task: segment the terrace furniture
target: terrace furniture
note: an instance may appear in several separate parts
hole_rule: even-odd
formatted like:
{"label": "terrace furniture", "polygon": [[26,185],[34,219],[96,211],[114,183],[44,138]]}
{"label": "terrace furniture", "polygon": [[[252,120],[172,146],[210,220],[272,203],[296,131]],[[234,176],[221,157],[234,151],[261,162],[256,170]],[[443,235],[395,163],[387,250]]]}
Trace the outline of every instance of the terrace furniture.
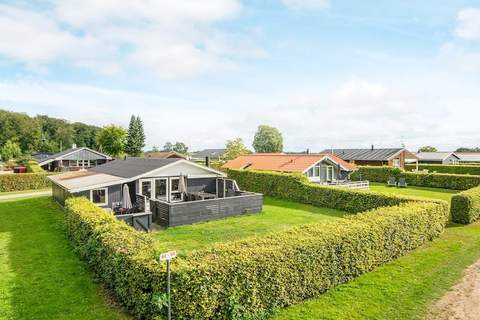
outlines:
{"label": "terrace furniture", "polygon": [[398,187],[405,188],[407,187],[407,183],[405,178],[400,178],[398,183]]}
{"label": "terrace furniture", "polygon": [[216,195],[214,194],[201,191],[199,192],[193,192],[189,193],[192,194],[195,198],[195,200],[200,200],[215,199],[216,197]]}
{"label": "terrace furniture", "polygon": [[388,182],[387,180],[387,185],[390,186],[397,186],[397,182],[395,178],[396,177],[389,177]]}

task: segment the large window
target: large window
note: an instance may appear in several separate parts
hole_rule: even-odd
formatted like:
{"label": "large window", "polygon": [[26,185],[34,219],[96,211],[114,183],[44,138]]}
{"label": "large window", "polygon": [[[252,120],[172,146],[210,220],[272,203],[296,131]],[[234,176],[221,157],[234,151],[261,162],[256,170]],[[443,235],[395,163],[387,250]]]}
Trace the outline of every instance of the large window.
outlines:
{"label": "large window", "polygon": [[180,191],[179,193],[179,187],[180,179],[178,178],[170,178],[170,201],[173,202],[178,202],[183,200],[183,195]]}
{"label": "large window", "polygon": [[167,179],[156,179],[155,182],[155,198],[161,200],[167,200]]}
{"label": "large window", "polygon": [[326,169],[326,177],[327,181],[331,181],[335,180],[334,173],[334,167],[332,166],[327,166]]}
{"label": "large window", "polygon": [[393,159],[392,163],[394,167],[400,167],[400,159]]}
{"label": "large window", "polygon": [[91,190],[90,195],[90,199],[94,204],[99,205],[107,205],[108,203],[108,189],[106,188],[101,188],[99,189],[95,189]]}
{"label": "large window", "polygon": [[152,182],[149,180],[141,180],[140,183],[141,194],[147,197],[148,198],[152,198]]}

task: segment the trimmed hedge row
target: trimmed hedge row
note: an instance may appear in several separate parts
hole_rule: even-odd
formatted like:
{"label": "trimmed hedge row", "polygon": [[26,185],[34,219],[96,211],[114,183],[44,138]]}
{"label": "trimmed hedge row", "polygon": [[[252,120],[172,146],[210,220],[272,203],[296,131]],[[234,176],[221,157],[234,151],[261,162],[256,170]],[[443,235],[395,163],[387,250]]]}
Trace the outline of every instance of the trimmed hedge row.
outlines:
{"label": "trimmed hedge row", "polygon": [[[330,288],[354,278],[402,255],[439,235],[443,230],[448,218],[448,204],[442,201],[436,202],[411,202],[392,207],[380,208],[343,219],[299,226],[286,231],[224,244],[218,244],[174,260],[172,266],[172,286],[173,314],[176,319],[228,319],[261,318],[276,309],[314,297]],[[118,299],[136,318],[149,319],[164,316],[165,267],[156,261],[155,241],[151,235],[138,232],[94,205],[85,198],[71,198],[66,201],[66,217],[68,234],[77,251],[104,284],[114,292]]]}
{"label": "trimmed hedge row", "polygon": [[477,220],[480,216],[480,186],[454,195],[452,196],[451,205],[451,211],[452,221],[459,223],[465,224],[469,224]]}
{"label": "trimmed hedge row", "polygon": [[67,233],[75,249],[102,283],[113,291],[119,301],[137,318],[149,318],[162,311],[156,306],[153,292],[160,292],[163,287],[164,276],[162,266],[154,260],[158,256],[155,251],[155,241],[150,234],[142,233],[135,230],[98,207],[85,198],[72,197],[66,200],[66,217]]}
{"label": "trimmed hedge row", "polygon": [[28,174],[29,173],[46,173],[46,171],[42,168],[39,165],[37,161],[33,160],[28,160],[26,164]]}
{"label": "trimmed hedge row", "polygon": [[47,188],[51,186],[51,182],[47,178],[48,175],[44,173],[26,173],[24,174],[6,174],[0,175],[0,192],[7,192],[29,190],[42,189]]}
{"label": "trimmed hedge row", "polygon": [[287,231],[241,241],[214,246],[210,249],[194,252],[188,256],[188,268],[176,272],[175,281],[175,316],[187,319],[255,319],[266,315],[273,310],[300,302],[318,295],[335,286],[346,282],[402,255],[439,236],[443,230],[448,218],[448,205],[444,203],[410,203],[395,207],[381,208],[344,219],[299,226]]}
{"label": "trimmed hedge row", "polygon": [[[480,175],[480,165],[451,165],[429,164],[419,164],[419,170],[427,170],[431,172],[435,171],[439,173],[460,174]],[[408,171],[416,170],[416,165],[406,164],[404,168]]]}
{"label": "trimmed hedge row", "polygon": [[304,175],[275,172],[248,170],[228,170],[228,177],[237,181],[238,185],[244,190],[262,193],[265,195],[292,201],[310,204],[318,206],[336,209],[352,213],[361,212],[379,207],[392,206],[411,201],[417,200],[415,197],[399,196],[367,191],[362,191],[324,186],[317,184],[310,183]]}
{"label": "trimmed hedge row", "polygon": [[467,190],[476,187],[480,185],[480,176],[474,175],[451,174],[441,173],[406,172],[398,168],[383,166],[384,167],[368,166],[360,166],[351,176],[352,180],[368,180],[372,182],[379,182],[386,183],[391,176],[398,178],[400,177],[404,177],[409,185],[415,186],[463,190]]}

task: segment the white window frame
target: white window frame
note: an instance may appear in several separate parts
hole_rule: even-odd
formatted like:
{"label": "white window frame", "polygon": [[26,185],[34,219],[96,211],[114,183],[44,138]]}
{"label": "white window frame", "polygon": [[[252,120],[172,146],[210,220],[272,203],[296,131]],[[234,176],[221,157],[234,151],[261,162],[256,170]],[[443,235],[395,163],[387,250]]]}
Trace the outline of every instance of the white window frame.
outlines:
{"label": "white window frame", "polygon": [[[180,177],[170,177],[168,182],[169,198],[169,202],[182,202],[184,197],[183,193],[182,193],[178,191],[173,191],[172,188],[173,184],[172,181],[175,180],[180,180]],[[175,193],[179,193],[180,195],[180,200],[173,200],[172,194],[174,194]]]}
{"label": "white window frame", "polygon": [[[139,182],[139,194],[144,196],[149,199],[152,199],[152,195],[154,198],[155,194],[155,185],[154,179],[140,179]],[[150,196],[149,198],[148,196],[143,194],[143,190],[142,185],[143,182],[150,182],[151,187]]]}
{"label": "white window frame", "polygon": [[[167,178],[154,178],[153,181],[153,185],[152,183],[153,189],[153,193],[154,199],[159,200],[161,200],[168,201],[169,195],[169,179]],[[158,197],[157,199],[156,188],[156,181],[158,180],[165,180],[166,189],[165,192],[165,198],[159,199]]]}
{"label": "white window frame", "polygon": [[[326,167],[326,181],[335,181],[336,179],[335,177],[334,166],[328,165],[324,167]],[[331,179],[329,179],[329,170],[331,173]],[[331,168],[331,172],[330,170]]]}
{"label": "white window frame", "polygon": [[392,166],[398,168],[399,168],[401,163],[400,159],[396,158],[392,159]]}
{"label": "white window frame", "polygon": [[[106,188],[99,188],[91,189],[90,192],[90,201],[96,205],[100,206],[104,206],[108,205],[108,187],[104,187]],[[105,192],[105,202],[103,203],[95,203],[93,200],[93,191],[97,191],[100,190],[104,190]]]}

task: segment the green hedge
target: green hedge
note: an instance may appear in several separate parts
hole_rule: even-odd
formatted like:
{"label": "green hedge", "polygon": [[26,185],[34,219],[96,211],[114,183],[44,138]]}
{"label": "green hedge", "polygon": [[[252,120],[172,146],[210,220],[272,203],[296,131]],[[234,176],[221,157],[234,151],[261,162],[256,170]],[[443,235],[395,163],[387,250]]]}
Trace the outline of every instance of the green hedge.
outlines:
{"label": "green hedge", "polygon": [[137,318],[151,318],[151,315],[162,313],[160,309],[155,305],[154,292],[160,292],[163,287],[164,276],[162,266],[156,262],[155,241],[149,234],[139,232],[125,224],[84,198],[68,198],[66,202],[66,212],[67,232],[75,249],[86,262],[102,283],[113,291],[119,301]]}
{"label": "green hedge", "polygon": [[39,166],[37,161],[33,160],[30,160],[26,162],[27,172],[32,173],[46,173],[46,171]]}
{"label": "green hedge", "polygon": [[[430,172],[444,173],[455,174],[461,174],[480,175],[480,165],[451,165],[429,164],[419,164],[419,170],[427,170]],[[409,164],[404,166],[407,171],[416,170],[416,165]]]}
{"label": "green hedge", "polygon": [[368,180],[372,182],[376,182],[387,183],[389,177],[393,176],[397,178],[404,177],[409,185],[415,186],[463,190],[467,190],[476,187],[480,185],[480,176],[474,175],[451,174],[441,173],[406,172],[398,168],[390,167],[360,166],[351,176],[352,180]]}
{"label": "green hedge", "polygon": [[396,205],[417,199],[413,197],[399,196],[379,193],[375,192],[354,190],[350,189],[337,188],[310,183],[304,175],[298,174],[290,174],[275,172],[248,170],[228,170],[228,177],[236,180],[241,189],[261,193],[265,195],[297,202],[305,203],[323,207],[332,208],[352,213],[360,212],[380,207]]}
{"label": "green hedge", "polygon": [[[402,255],[439,235],[442,231],[448,218],[448,206],[446,202],[413,202],[391,207],[380,208],[343,219],[300,226],[286,231],[213,246],[175,259],[172,265],[172,287],[173,315],[175,319],[234,319],[257,318],[265,316],[275,309],[303,301],[316,296],[331,288],[354,278]],[[165,316],[164,306],[165,266],[156,262],[155,241],[151,235],[138,232],[94,205],[85,198],[71,198],[66,201],[66,217],[68,234],[76,250],[98,277],[100,281],[114,292],[117,298],[136,318],[148,319]]]}
{"label": "green hedge", "polygon": [[7,192],[29,190],[42,189],[47,188],[51,186],[51,182],[47,178],[48,175],[44,173],[26,173],[24,174],[6,174],[0,175],[0,192]]}
{"label": "green hedge", "polygon": [[216,246],[210,249],[195,252],[188,256],[188,268],[176,272],[174,287],[177,288],[174,296],[175,316],[184,319],[248,319],[259,318],[276,309],[297,303],[316,296],[335,286],[346,282],[402,255],[439,236],[448,220],[448,205],[444,203],[410,203],[395,207],[382,208],[354,216],[349,219],[343,219],[300,226],[284,232]]}
{"label": "green hedge", "polygon": [[477,220],[480,216],[480,187],[478,187],[453,195],[451,202],[451,211],[452,221],[459,223],[466,224],[472,223]]}

